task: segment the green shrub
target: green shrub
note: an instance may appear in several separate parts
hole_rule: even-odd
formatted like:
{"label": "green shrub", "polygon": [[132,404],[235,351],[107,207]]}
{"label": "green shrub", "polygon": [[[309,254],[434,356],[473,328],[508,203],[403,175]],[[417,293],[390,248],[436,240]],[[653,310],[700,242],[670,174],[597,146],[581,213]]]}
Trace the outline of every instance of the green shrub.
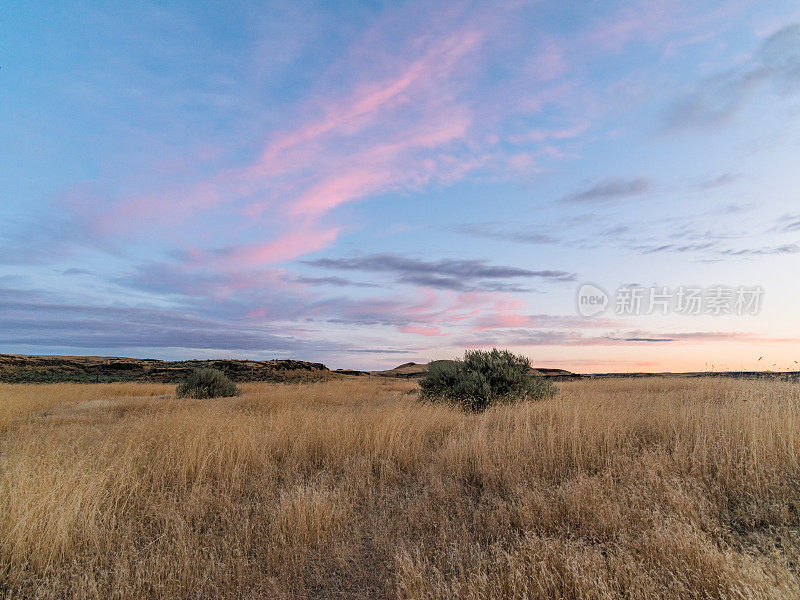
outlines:
{"label": "green shrub", "polygon": [[194,370],[188,378],[177,386],[176,393],[178,397],[205,398],[227,397],[238,396],[241,392],[234,382],[229,379],[223,372],[216,369],[206,368],[202,368]]}
{"label": "green shrub", "polygon": [[498,402],[510,402],[518,400],[536,400],[546,398],[555,394],[556,388],[553,383],[533,374],[529,359],[523,356],[518,356],[506,350],[493,349],[489,351],[474,350],[465,352],[464,358],[451,361],[437,361],[430,363],[428,370],[420,381],[421,397],[428,400],[440,400],[459,405],[466,410],[479,412]]}

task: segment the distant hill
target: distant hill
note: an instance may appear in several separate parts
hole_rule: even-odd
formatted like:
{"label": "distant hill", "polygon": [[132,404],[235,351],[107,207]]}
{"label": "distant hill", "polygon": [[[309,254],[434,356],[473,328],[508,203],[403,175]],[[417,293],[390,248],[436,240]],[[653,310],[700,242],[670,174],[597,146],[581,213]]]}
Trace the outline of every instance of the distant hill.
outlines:
{"label": "distant hill", "polygon": [[[263,361],[241,360],[209,360],[167,361],[119,357],[48,356],[0,354],[0,382],[8,383],[103,382],[155,382],[175,384],[186,378],[193,369],[207,367],[219,369],[236,382],[270,381],[298,383],[319,381],[341,377],[377,377],[407,379],[418,379],[427,371],[429,364],[409,362],[388,370],[368,371],[346,369],[330,370],[322,363],[285,359]],[[534,368],[535,374],[557,381],[584,379],[662,377],[719,377],[800,381],[800,372],[740,371],[671,373],[663,372],[578,374],[562,369]]]}
{"label": "distant hill", "polygon": [[[428,366],[434,362],[451,362],[449,361],[434,361],[431,363],[422,363],[422,364],[411,362],[402,364],[392,369],[379,371],[367,371],[349,370],[341,369],[334,372],[342,374],[365,376],[368,375],[382,377],[395,378],[416,379],[422,377],[428,369]],[[581,378],[583,376],[561,369],[552,369],[540,368],[533,370],[533,373],[539,375],[560,380],[575,379]]]}
{"label": "distant hill", "polygon": [[334,378],[334,374],[323,364],[296,360],[271,360],[267,361],[229,360],[162,361],[158,360],[114,357],[48,356],[14,355],[0,354],[0,382],[14,383],[93,382],[127,382],[131,381],[177,383],[187,377],[193,369],[207,367],[219,369],[236,382],[262,381],[291,382],[314,381]]}
{"label": "distant hill", "polygon": [[[167,361],[121,357],[12,355],[0,353],[0,382],[11,383],[100,382],[124,382],[137,381],[146,382],[177,383],[186,378],[193,369],[205,367],[219,369],[236,382],[266,381],[283,382],[310,382],[346,376],[372,376],[390,378],[417,379],[427,371],[429,365],[410,362],[388,370],[368,371],[341,369],[332,372],[324,364],[290,359],[262,361],[242,360],[211,360]],[[537,374],[558,379],[576,379],[582,376],[560,369],[538,369]]]}

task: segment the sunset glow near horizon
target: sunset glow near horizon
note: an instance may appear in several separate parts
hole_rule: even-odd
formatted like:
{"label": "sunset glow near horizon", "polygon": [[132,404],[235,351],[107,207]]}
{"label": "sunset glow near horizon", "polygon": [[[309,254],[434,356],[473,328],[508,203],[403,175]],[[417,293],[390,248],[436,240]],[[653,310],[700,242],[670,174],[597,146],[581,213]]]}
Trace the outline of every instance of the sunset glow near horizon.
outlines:
{"label": "sunset glow near horizon", "polygon": [[[794,1],[655,2],[89,3],[82,7],[53,3],[4,2],[0,12],[0,353],[106,355],[160,358],[292,358],[323,362],[331,368],[381,368],[460,355],[465,348],[506,347],[531,357],[535,365],[580,371],[800,370],[800,45],[800,6]],[[713,288],[763,289],[757,314],[616,310],[616,289]],[[575,295],[585,282],[609,292],[610,309],[593,316],[580,315]]]}

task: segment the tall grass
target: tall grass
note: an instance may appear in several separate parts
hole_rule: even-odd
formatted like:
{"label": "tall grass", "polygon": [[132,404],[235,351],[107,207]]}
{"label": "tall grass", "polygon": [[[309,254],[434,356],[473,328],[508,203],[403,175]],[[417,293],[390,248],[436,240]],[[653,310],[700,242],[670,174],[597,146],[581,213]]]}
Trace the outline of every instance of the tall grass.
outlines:
{"label": "tall grass", "polygon": [[0,383],[0,431],[17,419],[34,411],[45,411],[64,405],[90,402],[94,400],[106,399],[106,400],[124,397],[148,397],[172,394],[174,387],[161,384],[121,383],[92,385],[69,383],[41,384],[10,384]]}
{"label": "tall grass", "polygon": [[800,598],[800,398],[796,385],[769,382],[664,379],[563,382],[559,396],[541,402],[499,406],[478,415],[416,401],[412,382],[356,378],[308,385],[244,384],[241,398],[176,401],[159,386],[0,386],[0,406],[10,406],[0,438],[0,589],[13,598],[631,598]]}

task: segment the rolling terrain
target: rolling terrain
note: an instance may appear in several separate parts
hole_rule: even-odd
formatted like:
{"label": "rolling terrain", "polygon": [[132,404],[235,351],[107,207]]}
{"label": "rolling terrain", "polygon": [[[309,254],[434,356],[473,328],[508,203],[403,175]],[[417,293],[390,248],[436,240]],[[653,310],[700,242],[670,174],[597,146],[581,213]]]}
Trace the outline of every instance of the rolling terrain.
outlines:
{"label": "rolling terrain", "polygon": [[[225,359],[213,360],[165,361],[150,359],[115,357],[18,355],[0,354],[0,383],[51,383],[64,382],[87,383],[140,382],[177,384],[197,368],[208,367],[220,370],[236,382],[311,382],[344,377],[367,376],[402,379],[417,379],[427,371],[428,364],[409,362],[392,369],[375,371],[348,369],[329,370],[324,364],[299,360],[281,359],[264,361]],[[534,373],[558,381],[605,378],[679,377],[689,378],[712,377],[800,381],[800,371],[713,371],[680,373],[658,372],[577,374],[564,369],[535,368]]]}
{"label": "rolling terrain", "polygon": [[282,382],[318,381],[333,378],[333,373],[320,363],[292,360],[253,361],[249,360],[207,360],[173,361],[117,357],[71,356],[41,356],[0,354],[0,382],[13,383],[46,383],[69,382],[88,383],[143,382],[176,384],[186,378],[194,369],[208,367],[220,370],[237,382],[263,381]]}

